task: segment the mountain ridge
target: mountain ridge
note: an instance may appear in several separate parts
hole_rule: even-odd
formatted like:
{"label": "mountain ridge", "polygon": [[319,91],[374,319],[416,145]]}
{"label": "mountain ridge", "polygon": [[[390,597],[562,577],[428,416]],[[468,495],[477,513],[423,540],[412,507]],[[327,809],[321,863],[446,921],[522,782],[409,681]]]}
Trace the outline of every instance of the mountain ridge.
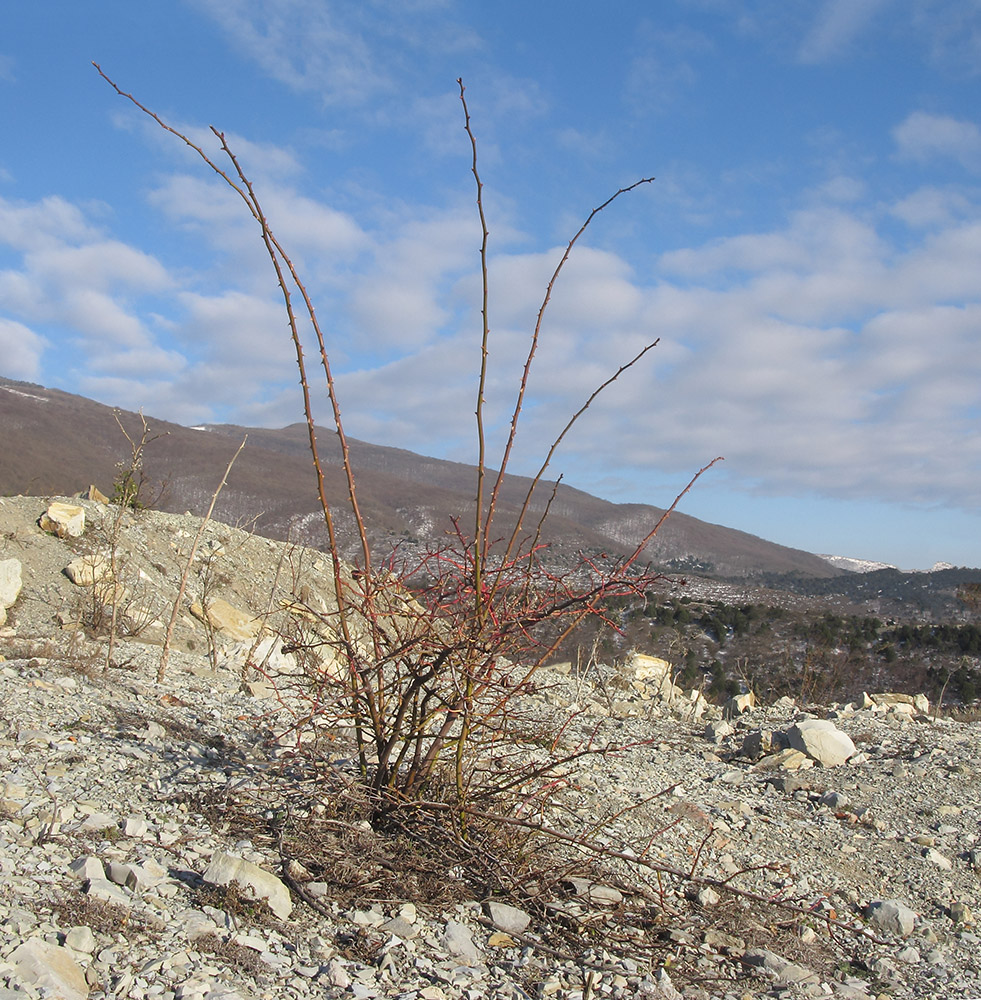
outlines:
{"label": "mountain ridge", "polygon": [[[319,547],[325,542],[305,424],[295,423],[283,428],[249,428],[232,424],[199,425],[193,428],[146,416],[150,436],[144,454],[144,471],[161,495],[151,498],[162,510],[204,512],[237,441],[248,435],[248,444],[236,462],[213,516],[231,523],[250,523],[258,533]],[[84,397],[31,383],[0,378],[0,418],[4,431],[4,447],[0,455],[0,492],[74,493],[94,483],[107,492],[120,467],[131,461],[130,444],[116,423],[116,413],[134,442],[142,434],[141,414],[117,409]],[[475,469],[467,464],[419,455],[411,451],[350,439],[350,455],[358,481],[358,499],[373,543],[399,545],[406,551],[439,543],[453,527],[451,518],[473,516]],[[740,577],[771,573],[795,573],[815,577],[833,577],[841,572],[817,555],[771,542],[745,532],[674,512],[646,552],[653,564],[675,572]],[[572,560],[581,550],[622,554],[634,549],[665,509],[640,503],[617,504],[560,482],[550,509],[545,537],[557,559]],[[336,434],[328,428],[317,428],[328,498],[336,510],[345,553],[353,553],[356,541]],[[531,480],[527,477],[507,475],[501,494],[498,525],[503,534],[513,525]],[[555,484],[544,482],[532,506],[533,517],[542,513]]]}

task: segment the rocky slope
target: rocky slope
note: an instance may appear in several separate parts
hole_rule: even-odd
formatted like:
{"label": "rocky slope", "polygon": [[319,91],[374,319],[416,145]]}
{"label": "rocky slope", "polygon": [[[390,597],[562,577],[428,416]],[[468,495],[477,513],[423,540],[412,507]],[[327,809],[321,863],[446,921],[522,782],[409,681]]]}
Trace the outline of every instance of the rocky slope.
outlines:
{"label": "rocky slope", "polygon": [[[552,738],[517,748],[524,754],[562,755],[590,741],[602,750],[564,767],[539,815],[550,826],[607,844],[592,885],[569,874],[539,898],[480,899],[457,859],[423,873],[363,823],[347,823],[337,805],[354,787],[343,733],[315,753],[296,744],[292,694],[245,664],[250,636],[302,588],[309,603],[323,585],[322,557],[216,523],[207,525],[182,598],[168,673],[157,682],[163,635],[199,522],[190,516],[129,512],[84,500],[84,533],[62,538],[40,526],[48,499],[0,498],[0,654],[0,996],[177,1000],[333,997],[471,998],[722,997],[981,997],[979,854],[981,756],[978,725],[935,718],[921,700],[878,698],[860,706],[731,705],[727,714],[672,689],[664,662],[642,657],[583,670],[556,663],[525,698],[527,711]],[[104,614],[92,585],[71,582],[66,566],[95,566],[100,555],[116,564],[117,637],[108,670]],[[228,612],[205,623],[189,607],[222,599]]]}

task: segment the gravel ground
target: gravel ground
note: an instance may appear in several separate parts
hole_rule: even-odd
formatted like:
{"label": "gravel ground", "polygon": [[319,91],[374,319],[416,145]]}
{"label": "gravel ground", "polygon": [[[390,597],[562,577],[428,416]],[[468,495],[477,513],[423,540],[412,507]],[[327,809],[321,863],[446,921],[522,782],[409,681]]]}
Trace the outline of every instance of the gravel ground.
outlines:
{"label": "gravel ground", "polygon": [[[457,859],[415,875],[345,894],[321,879],[311,859],[322,846],[338,870],[385,872],[386,843],[358,823],[328,845],[325,830],[345,821],[336,804],[354,793],[343,734],[324,752],[298,754],[286,735],[297,707],[265,679],[245,671],[242,641],[190,614],[191,602],[221,598],[249,616],[274,624],[283,600],[328,598],[324,557],[215,523],[207,526],[190,569],[167,676],[157,683],[163,635],[200,521],[187,516],[126,512],[85,500],[86,532],[63,540],[37,526],[49,498],[0,498],[0,561],[17,560],[23,583],[0,638],[0,996],[247,998],[252,997],[625,997],[981,997],[978,930],[981,749],[978,724],[935,719],[929,713],[807,706],[850,737],[857,751],[844,765],[787,770],[750,753],[756,734],[773,734],[775,749],[802,712],[791,703],[755,709],[723,725],[717,710],[700,719],[680,716],[634,685],[624,664],[582,677],[549,669],[523,707],[556,742],[530,740],[516,749],[527,756],[560,755],[590,745],[607,748],[563,767],[538,817],[553,827],[609,846],[601,889],[568,882],[553,900],[510,900],[530,922],[520,929],[472,893]],[[106,638],[91,638],[92,589],[73,584],[64,571],[73,560],[103,554],[115,559],[123,625],[108,672]],[[225,855],[237,857],[274,880],[221,886],[210,880]],[[650,948],[614,948],[627,912],[648,914]],[[309,842],[276,840],[294,806],[302,811]]]}

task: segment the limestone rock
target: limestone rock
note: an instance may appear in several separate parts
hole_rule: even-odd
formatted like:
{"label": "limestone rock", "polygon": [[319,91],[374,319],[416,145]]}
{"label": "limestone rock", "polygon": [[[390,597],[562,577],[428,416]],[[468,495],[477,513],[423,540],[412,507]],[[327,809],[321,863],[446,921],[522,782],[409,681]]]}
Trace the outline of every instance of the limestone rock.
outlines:
{"label": "limestone rock", "polygon": [[630,657],[626,665],[629,671],[632,671],[636,680],[645,681],[653,686],[657,687],[666,681],[670,682],[671,675],[673,670],[672,665],[667,661],[661,658],[635,652]]}
{"label": "limestone rock", "polygon": [[703,717],[710,709],[710,704],[705,697],[701,690],[692,688],[684,694],[684,706],[678,706],[682,709],[683,715],[689,718],[693,721],[697,721]]}
{"label": "limestone rock", "polygon": [[248,613],[238,609],[223,599],[217,598],[208,602],[206,611],[200,603],[192,604],[190,610],[195,617],[227,637],[243,642],[253,639],[261,630],[261,622]]}
{"label": "limestone rock", "polygon": [[753,761],[770,752],[773,746],[772,732],[762,730],[754,730],[746,734],[742,742],[741,753]]}
{"label": "limestone rock", "polygon": [[892,712],[896,714],[912,714],[917,713],[925,715],[929,713],[929,699],[922,693],[914,696],[900,693],[882,693],[870,695],[866,692],[863,696],[862,707],[876,712]]}
{"label": "limestone rock", "polygon": [[80,925],[72,928],[65,936],[65,945],[73,951],[78,953],[90,955],[94,952],[97,945],[95,936],[90,927],[84,925]]}
{"label": "limestone rock", "polygon": [[0,609],[10,608],[16,601],[22,586],[22,569],[20,561],[14,558],[0,560]]}
{"label": "limestone rock", "polygon": [[103,864],[100,859],[91,855],[79,857],[68,866],[71,872],[78,878],[84,880],[105,879],[106,875]]}
{"label": "limestone rock", "polygon": [[900,901],[892,899],[874,901],[867,906],[866,914],[869,921],[882,931],[904,938],[909,936],[913,931],[917,917],[913,911]]}
{"label": "limestone rock", "polygon": [[27,940],[13,951],[8,960],[13,967],[16,975],[24,985],[36,987],[46,991],[44,995],[57,997],[61,1000],[85,1000],[89,991],[84,973],[67,950],[37,937]]}
{"label": "limestone rock", "polygon": [[806,719],[791,726],[786,735],[791,747],[804,753],[824,767],[837,766],[844,763],[856,753],[856,747],[848,735],[837,728],[830,720]]}
{"label": "limestone rock", "polygon": [[570,877],[564,880],[567,886],[572,889],[576,896],[586,900],[591,904],[605,906],[618,906],[623,900],[622,894],[616,888],[598,883],[585,878]]}
{"label": "limestone rock", "polygon": [[73,583],[79,586],[91,586],[108,578],[111,574],[111,561],[102,554],[93,554],[75,558],[65,569],[65,573]]}
{"label": "limestone rock", "polygon": [[203,876],[205,881],[215,885],[226,885],[233,883],[266,902],[274,914],[281,919],[286,920],[292,911],[292,903],[288,889],[280,879],[256,865],[228,853],[218,851],[213,856]]}
{"label": "limestone rock", "polygon": [[952,861],[940,852],[932,847],[928,847],[924,853],[924,857],[939,868],[946,871],[950,871],[954,868]]}
{"label": "limestone rock", "polygon": [[[218,662],[218,667],[240,673],[246,665],[260,667],[264,673],[278,675],[299,673],[296,658],[292,653],[282,653],[283,639],[277,636],[268,636],[257,642],[239,642],[227,650],[225,654]],[[209,607],[209,611],[214,611],[214,602]]]}
{"label": "limestone rock", "polygon": [[725,718],[733,718],[750,711],[756,706],[756,700],[754,692],[750,691],[730,698],[726,703],[723,714]]}
{"label": "limestone rock", "polygon": [[87,499],[105,504],[109,504],[110,500],[95,484],[89,486],[89,488],[81,494],[81,499]]}
{"label": "limestone rock", "polygon": [[786,748],[763,758],[755,766],[755,770],[766,771],[781,769],[789,771],[795,771],[813,767],[814,759],[801,750],[790,748]]}
{"label": "limestone rock", "polygon": [[479,964],[481,960],[481,955],[473,940],[471,932],[467,926],[457,921],[449,920],[446,924],[443,937],[443,943],[450,954],[458,957],[472,964]]}
{"label": "limestone rock", "polygon": [[134,901],[132,896],[107,878],[93,878],[87,882],[86,893],[94,898],[125,908],[131,907]]}
{"label": "limestone rock", "polygon": [[721,743],[725,738],[733,733],[733,727],[728,721],[722,720],[718,720],[709,723],[706,727],[704,733],[705,739],[715,743]]}
{"label": "limestone rock", "polygon": [[485,905],[485,910],[490,920],[501,930],[507,933],[520,934],[528,927],[531,921],[530,915],[518,908],[498,901],[490,900]]}
{"label": "limestone rock", "polygon": [[85,523],[85,510],[80,506],[56,501],[50,504],[45,513],[40,516],[39,523],[41,528],[56,535],[60,538],[73,537],[79,537],[84,533]]}
{"label": "limestone rock", "polygon": [[760,949],[745,952],[742,959],[745,964],[760,968],[769,973],[775,986],[780,987],[816,979],[813,973],[804,967],[795,964],[768,950]]}

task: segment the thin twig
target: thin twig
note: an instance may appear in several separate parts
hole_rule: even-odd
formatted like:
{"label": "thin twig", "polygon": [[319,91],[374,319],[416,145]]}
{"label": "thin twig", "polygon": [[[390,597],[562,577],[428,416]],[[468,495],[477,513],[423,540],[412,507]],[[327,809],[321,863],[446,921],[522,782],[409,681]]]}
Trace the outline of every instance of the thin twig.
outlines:
{"label": "thin twig", "polygon": [[[192,563],[202,536],[211,518],[219,496],[226,483],[233,465],[245,446],[248,438],[246,434],[228,464],[220,483],[213,494],[206,514],[199,526],[191,547],[181,578],[177,595],[174,601],[166,632],[156,678],[157,683],[162,683],[168,666],[171,643],[176,622],[179,615]],[[204,618],[208,619],[208,608],[204,607]]]}

